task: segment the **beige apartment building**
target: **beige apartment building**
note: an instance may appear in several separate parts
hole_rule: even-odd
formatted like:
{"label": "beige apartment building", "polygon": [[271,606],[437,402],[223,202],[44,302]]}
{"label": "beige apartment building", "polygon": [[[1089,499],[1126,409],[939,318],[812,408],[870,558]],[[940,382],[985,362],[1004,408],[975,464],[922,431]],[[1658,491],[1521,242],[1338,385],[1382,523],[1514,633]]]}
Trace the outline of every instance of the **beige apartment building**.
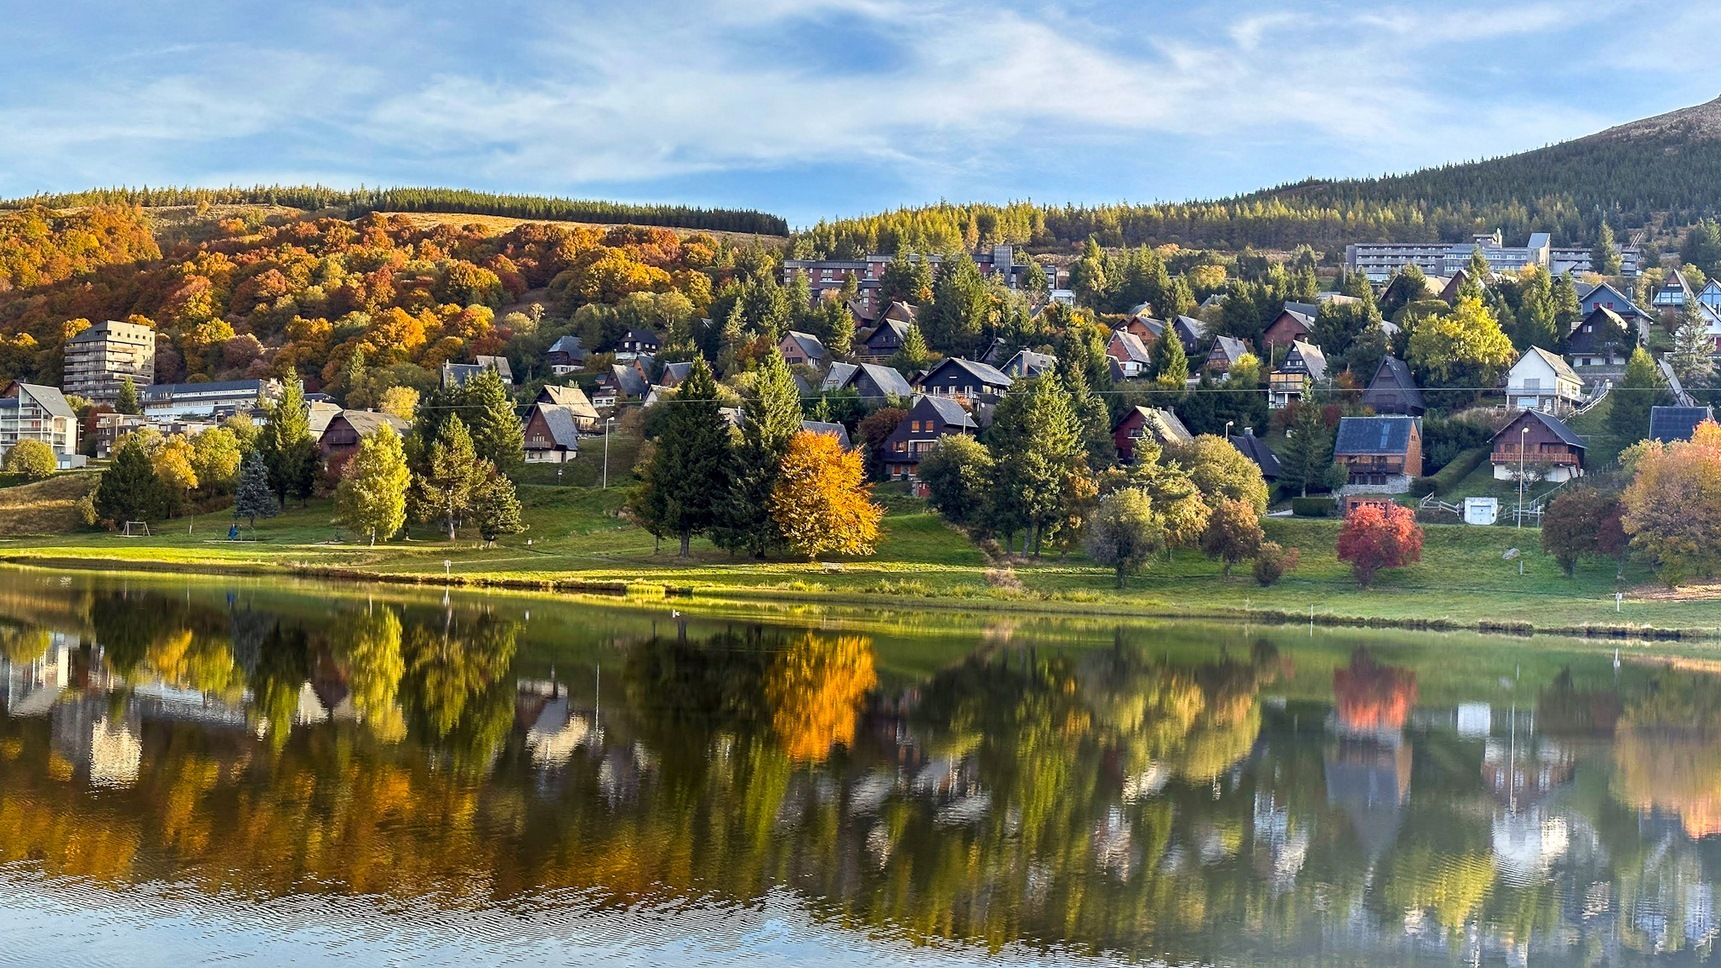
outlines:
{"label": "beige apartment building", "polygon": [[133,383],[140,391],[154,383],[156,332],[148,326],[110,320],[96,323],[66,342],[63,385],[65,392],[99,402],[111,403],[116,400],[126,378],[130,377]]}

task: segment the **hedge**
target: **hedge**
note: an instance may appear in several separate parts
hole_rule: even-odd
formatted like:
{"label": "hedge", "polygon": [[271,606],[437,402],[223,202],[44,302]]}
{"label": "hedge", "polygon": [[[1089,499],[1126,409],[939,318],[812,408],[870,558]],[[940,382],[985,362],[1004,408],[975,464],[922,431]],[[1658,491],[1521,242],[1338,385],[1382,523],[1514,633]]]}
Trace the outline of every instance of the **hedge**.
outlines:
{"label": "hedge", "polygon": [[1491,447],[1481,446],[1462,452],[1438,472],[1430,477],[1418,479],[1418,483],[1424,480],[1430,482],[1428,489],[1418,494],[1413,483],[1413,493],[1425,497],[1428,493],[1444,494],[1476,470],[1491,455]]}
{"label": "hedge", "polygon": [[1297,497],[1291,499],[1291,503],[1293,515],[1299,517],[1334,517],[1336,507],[1334,499],[1328,495],[1321,497]]}

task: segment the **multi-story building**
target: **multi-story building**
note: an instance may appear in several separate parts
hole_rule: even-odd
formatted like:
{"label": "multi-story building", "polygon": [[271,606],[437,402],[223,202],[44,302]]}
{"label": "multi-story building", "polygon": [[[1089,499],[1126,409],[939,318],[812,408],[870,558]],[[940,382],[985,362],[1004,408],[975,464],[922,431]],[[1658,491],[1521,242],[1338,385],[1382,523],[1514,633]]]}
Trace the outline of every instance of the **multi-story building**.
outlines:
{"label": "multi-story building", "polygon": [[222,418],[255,409],[259,403],[277,401],[282,397],[283,387],[277,379],[245,379],[215,382],[159,385],[144,390],[141,395],[142,409],[152,421],[175,417],[206,416]]}
{"label": "multi-story building", "polygon": [[[873,319],[882,306],[878,291],[886,269],[892,260],[891,255],[873,254],[857,260],[785,260],[783,267],[783,280],[787,284],[797,271],[806,275],[815,298],[839,292],[852,274],[858,286],[855,308],[866,318]],[[1010,289],[1019,289],[1029,265],[1017,260],[1017,248],[1008,244],[999,244],[981,250],[973,256],[983,276],[999,278]],[[914,261],[924,260],[935,266],[942,261],[941,255],[911,255]]]}
{"label": "multi-story building", "polygon": [[109,320],[96,323],[68,340],[65,346],[63,386],[66,392],[98,402],[111,403],[116,400],[127,377],[139,391],[154,383],[156,333],[150,326]]}
{"label": "multi-story building", "polygon": [[[1468,266],[1474,252],[1480,249],[1494,272],[1510,275],[1534,264],[1555,273],[1583,274],[1592,271],[1590,249],[1554,248],[1547,233],[1532,233],[1525,246],[1506,246],[1500,230],[1490,233],[1479,233],[1466,243],[1354,243],[1346,246],[1346,266],[1349,271],[1363,273],[1373,282],[1385,282],[1407,265],[1416,264],[1426,275],[1448,278]],[[1639,270],[1640,252],[1636,246],[1621,247],[1622,275],[1635,276]]]}
{"label": "multi-story building", "polygon": [[81,465],[82,457],[78,454],[79,420],[58,388],[20,383],[13,383],[0,397],[0,458],[20,441],[33,439],[48,444],[52,449],[61,468]]}

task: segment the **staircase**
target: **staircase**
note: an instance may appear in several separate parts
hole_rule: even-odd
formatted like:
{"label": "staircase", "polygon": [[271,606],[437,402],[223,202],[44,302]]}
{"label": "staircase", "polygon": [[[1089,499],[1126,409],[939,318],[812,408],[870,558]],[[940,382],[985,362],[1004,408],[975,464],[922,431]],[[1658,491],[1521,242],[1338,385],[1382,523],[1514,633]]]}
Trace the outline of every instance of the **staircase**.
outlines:
{"label": "staircase", "polygon": [[1580,416],[1588,412],[1601,402],[1607,395],[1613,385],[1612,379],[1603,382],[1595,394],[1588,400],[1569,414],[1567,418]]}

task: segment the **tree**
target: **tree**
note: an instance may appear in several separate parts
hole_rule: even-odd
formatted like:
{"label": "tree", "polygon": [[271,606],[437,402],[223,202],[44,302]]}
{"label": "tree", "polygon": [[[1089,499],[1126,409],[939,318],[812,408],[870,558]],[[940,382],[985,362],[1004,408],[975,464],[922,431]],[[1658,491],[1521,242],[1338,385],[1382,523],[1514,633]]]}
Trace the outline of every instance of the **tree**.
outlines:
{"label": "tree", "polygon": [[19,441],[8,450],[0,467],[7,473],[20,475],[31,481],[42,480],[52,475],[57,468],[57,458],[51,446],[41,440],[26,438]]}
{"label": "tree", "polygon": [[1103,312],[1109,305],[1113,284],[1110,279],[1110,259],[1093,236],[1089,236],[1083,246],[1082,254],[1070,270],[1070,286],[1080,304]]}
{"label": "tree", "polygon": [[1542,521],[1541,537],[1543,550],[1553,556],[1567,578],[1573,577],[1576,565],[1582,556],[1598,554],[1598,539],[1605,520],[1613,511],[1616,500],[1589,487],[1581,486],[1564,490],[1547,507]]}
{"label": "tree", "polygon": [[1261,587],[1269,587],[1277,582],[1285,574],[1296,569],[1300,556],[1299,549],[1295,548],[1286,549],[1274,541],[1263,542],[1256,557],[1252,571],[1253,576]]}
{"label": "tree", "polygon": [[152,455],[152,464],[160,481],[178,498],[183,498],[189,491],[198,487],[199,483],[194,464],[195,451],[185,436],[176,434],[164,440]]}
{"label": "tree", "polygon": [[1266,513],[1268,498],[1268,491],[1260,468],[1223,437],[1203,434],[1190,443],[1171,449],[1169,455],[1182,466],[1209,506],[1215,506],[1222,500],[1240,500],[1255,510],[1257,515]]}
{"label": "tree", "polygon": [[789,545],[812,560],[828,552],[851,555],[871,555],[876,544],[883,510],[870,500],[868,486],[863,483],[864,469],[859,455],[844,451],[837,440],[829,435],[800,431],[791,440],[770,500],[771,513]]}
{"label": "tree", "polygon": [[132,377],[128,375],[124,378],[115,403],[115,411],[121,414],[136,415],[141,413],[141,409],[138,392]]}
{"label": "tree", "polygon": [[122,444],[109,467],[102,475],[95,494],[94,504],[99,518],[119,524],[128,521],[158,521],[168,516],[174,500],[172,493],[157,475],[143,441],[133,435]]}
{"label": "tree", "polygon": [[280,504],[285,504],[289,497],[308,499],[311,493],[315,474],[315,444],[310,435],[307,407],[305,403],[303,385],[296,375],[291,375],[286,382],[282,399],[267,408],[265,421],[259,440],[259,448],[269,472],[270,485]]}
{"label": "tree", "polygon": [[923,369],[932,361],[933,357],[918,325],[909,324],[901,346],[888,362],[890,366],[906,376],[910,376]]}
{"label": "tree", "polygon": [[1281,456],[1282,469],[1280,479],[1285,484],[1297,487],[1301,496],[1307,497],[1309,487],[1324,481],[1333,460],[1334,432],[1325,425],[1320,405],[1311,402],[1300,402],[1295,404],[1286,444]]}
{"label": "tree", "polygon": [[1721,425],[1706,420],[1697,427],[1691,440],[1664,444],[1645,442],[1636,458],[1632,479],[1621,498],[1625,513],[1621,524],[1631,537],[1631,548],[1647,557],[1670,588],[1692,577],[1715,575],[1721,568]]}
{"label": "tree", "polygon": [[486,547],[493,547],[498,536],[523,532],[525,527],[521,519],[522,510],[513,482],[493,466],[484,465],[481,479],[474,489],[471,498],[472,516]]}
{"label": "tree", "polygon": [[1403,567],[1419,561],[1423,540],[1423,533],[1411,510],[1401,505],[1368,503],[1356,506],[1347,514],[1338,539],[1337,558],[1351,564],[1354,577],[1360,589],[1369,588],[1378,571],[1384,568]]}
{"label": "tree", "polygon": [[770,498],[791,439],[801,430],[802,414],[798,388],[781,353],[773,347],[756,373],[753,390],[745,406],[745,418],[733,456],[733,471],[711,537],[718,546],[734,552],[744,552],[761,559],[771,547],[781,544],[782,536],[771,513]]}
{"label": "tree", "polygon": [[1096,563],[1114,568],[1118,589],[1125,589],[1128,575],[1136,573],[1165,547],[1166,534],[1164,525],[1147,493],[1137,488],[1126,487],[1101,497],[1097,511],[1088,524],[1085,543],[1088,554]]}
{"label": "tree", "polygon": [[731,439],[729,422],[721,412],[717,386],[705,358],[696,356],[688,378],[680,385],[663,432],[659,435],[645,486],[659,489],[659,495],[645,504],[660,509],[659,522],[665,533],[679,536],[682,558],[691,557],[691,537],[705,533],[716,521],[719,503],[727,489],[731,466]]}
{"label": "tree", "polygon": [[997,404],[989,442],[995,458],[993,530],[1008,537],[1024,528],[1033,534],[1036,555],[1046,534],[1063,517],[1069,476],[1081,459],[1081,429],[1068,395],[1056,375],[1049,373],[1028,382],[1021,392],[1009,393]]}
{"label": "tree", "polygon": [[475,453],[480,459],[488,461],[505,473],[519,467],[524,461],[523,428],[507,388],[496,370],[486,367],[467,380],[462,390],[462,411],[470,416],[470,432]]}
{"label": "tree", "polygon": [[1260,550],[1264,537],[1257,511],[1250,505],[1240,500],[1222,500],[1213,506],[1201,542],[1201,550],[1210,559],[1224,561],[1223,574],[1228,578],[1235,564],[1254,557]]}
{"label": "tree", "polygon": [[1173,392],[1173,403],[1186,389],[1189,372],[1189,364],[1181,340],[1168,324],[1160,339],[1156,340],[1150,354],[1150,361],[1155,382],[1160,389]]}
{"label": "tree", "polygon": [[405,525],[406,495],[411,482],[411,473],[406,460],[402,440],[391,425],[383,423],[379,428],[361,438],[358,450],[348,463],[336,489],[336,521],[357,533],[366,536],[373,547],[379,537],[386,541]]}
{"label": "tree", "polygon": [[1594,271],[1603,276],[1618,276],[1622,268],[1622,259],[1612,228],[1604,218],[1600,225],[1595,246],[1592,252],[1591,266]]}
{"label": "tree", "polygon": [[1516,353],[1510,339],[1502,331],[1495,315],[1478,298],[1464,297],[1451,312],[1416,321],[1409,338],[1408,361],[1432,386],[1460,388],[1462,393],[1472,397],[1482,388],[1495,386],[1501,374],[1515,362]]}
{"label": "tree", "polygon": [[447,418],[425,457],[424,468],[413,482],[413,495],[418,517],[422,520],[442,519],[448,540],[455,541],[457,528],[464,515],[470,510],[472,492],[481,479],[481,467],[471,438],[459,415]]}
{"label": "tree", "polygon": [[245,518],[254,532],[256,519],[273,517],[280,509],[269,483],[268,471],[259,452],[254,450],[244,458],[236,487],[233,511],[234,520]]}
{"label": "tree", "polygon": [[988,500],[989,484],[995,473],[994,460],[984,444],[966,435],[954,434],[940,437],[922,457],[918,466],[918,477],[928,490],[930,505],[951,523],[960,527],[976,526],[984,520]]}
{"label": "tree", "polygon": [[1721,269],[1721,225],[1712,219],[1704,219],[1691,228],[1684,237],[1680,250],[1681,262],[1698,266],[1707,274],[1717,275],[1717,269]]}
{"label": "tree", "polygon": [[242,455],[239,439],[228,427],[206,428],[190,438],[192,450],[192,465],[201,488],[207,492],[224,493],[232,489],[238,477]]}
{"label": "tree", "polygon": [[972,257],[964,251],[944,258],[937,270],[932,290],[932,302],[920,315],[926,343],[933,349],[950,355],[967,356],[977,349],[982,335],[987,329],[993,301],[985,281]]}
{"label": "tree", "polygon": [[874,462],[875,470],[881,469],[885,454],[885,445],[889,438],[907,415],[907,411],[897,407],[884,406],[860,419],[856,425],[856,431],[866,448],[866,458]]}
{"label": "tree", "polygon": [[1665,358],[1684,387],[1698,388],[1708,386],[1715,375],[1715,362],[1713,357],[1717,341],[1707,333],[1708,326],[1701,304],[1693,302],[1687,305],[1682,312],[1680,324],[1673,334],[1673,346]]}
{"label": "tree", "polygon": [[880,280],[879,299],[884,302],[901,301],[913,304],[921,303],[930,296],[933,281],[930,263],[923,258],[917,258],[905,249],[899,249],[887,265]]}
{"label": "tree", "polygon": [[413,419],[421,396],[416,389],[406,386],[393,386],[384,391],[378,401],[377,406],[380,411],[408,421]]}
{"label": "tree", "polygon": [[1666,405],[1671,400],[1666,381],[1650,353],[1641,346],[1633,350],[1622,378],[1609,394],[1612,401],[1608,416],[1610,431],[1623,443],[1635,442],[1647,436],[1651,409],[1656,406]]}

